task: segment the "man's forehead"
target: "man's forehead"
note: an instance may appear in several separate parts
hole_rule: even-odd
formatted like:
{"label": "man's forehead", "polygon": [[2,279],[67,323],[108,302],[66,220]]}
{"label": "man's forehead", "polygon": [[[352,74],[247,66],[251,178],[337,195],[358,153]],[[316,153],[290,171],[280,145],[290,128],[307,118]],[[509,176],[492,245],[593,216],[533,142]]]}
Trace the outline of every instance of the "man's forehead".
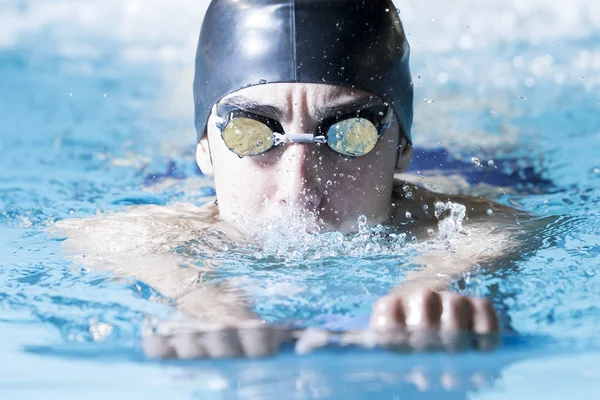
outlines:
{"label": "man's forehead", "polygon": [[379,97],[371,93],[358,89],[337,85],[309,83],[270,83],[244,88],[232,93],[224,97],[221,102],[233,101],[238,103],[244,101],[261,104],[285,107],[292,102],[305,101],[310,105],[317,107],[341,104],[346,104],[354,102],[360,103],[380,101]]}

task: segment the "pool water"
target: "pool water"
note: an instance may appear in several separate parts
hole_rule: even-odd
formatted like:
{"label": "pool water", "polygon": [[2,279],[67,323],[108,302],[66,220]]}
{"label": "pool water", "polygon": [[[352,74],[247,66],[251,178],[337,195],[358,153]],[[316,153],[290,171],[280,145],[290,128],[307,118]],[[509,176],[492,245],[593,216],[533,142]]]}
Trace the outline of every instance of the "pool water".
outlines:
{"label": "pool water", "polygon": [[[392,354],[388,352],[329,349],[305,356],[295,356],[289,347],[276,357],[263,360],[231,360],[158,363],[144,359],[138,343],[145,320],[170,318],[176,313],[155,289],[133,279],[117,279],[109,273],[91,269],[65,255],[57,223],[120,211],[132,205],[204,204],[214,195],[213,183],[195,167],[191,93],[192,65],[198,29],[207,2],[140,0],[116,1],[0,0],[0,307],[0,350],[5,361],[0,367],[0,396],[7,399],[124,398],[260,399],[359,398],[387,399],[420,398],[532,399],[597,398],[600,394],[600,276],[600,157],[600,6],[594,0],[579,0],[557,4],[542,0],[397,2],[412,48],[412,71],[416,89],[414,136],[417,148],[411,179],[433,184],[440,175],[455,183],[448,190],[484,194],[535,214],[546,226],[525,239],[533,244],[499,271],[468,275],[453,289],[469,294],[490,296],[518,335],[506,333],[503,346],[491,354]],[[210,260],[244,286],[254,288],[255,310],[269,321],[342,329],[364,326],[371,303],[404,277],[392,247],[380,248],[374,239],[365,255],[333,253],[323,257],[307,252],[290,256],[284,242],[273,243],[271,256],[259,259],[247,249],[217,250]]]}

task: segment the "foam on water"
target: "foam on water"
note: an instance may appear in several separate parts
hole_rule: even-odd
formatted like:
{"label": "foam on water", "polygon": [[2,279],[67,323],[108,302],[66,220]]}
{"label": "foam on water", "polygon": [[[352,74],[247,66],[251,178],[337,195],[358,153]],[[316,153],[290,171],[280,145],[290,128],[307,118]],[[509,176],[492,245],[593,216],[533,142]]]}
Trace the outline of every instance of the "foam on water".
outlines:
{"label": "foam on water", "polygon": [[380,224],[370,226],[368,218],[362,214],[356,221],[357,233],[345,234],[336,231],[328,232],[322,221],[312,212],[298,212],[287,207],[280,207],[271,215],[258,218],[247,218],[238,222],[248,229],[249,237],[241,243],[231,241],[227,236],[215,229],[211,233],[220,239],[217,244],[201,239],[191,246],[202,252],[201,248],[207,244],[218,248],[224,258],[228,258],[237,247],[245,254],[252,254],[253,259],[260,260],[274,257],[287,262],[294,261],[298,262],[338,257],[361,258],[370,258],[380,256],[394,257],[399,260],[412,258],[419,252],[434,248],[460,235],[468,235],[469,231],[462,226],[466,215],[465,205],[449,202],[435,202],[434,216],[438,219],[437,232],[430,228],[430,239],[422,242],[411,236],[408,240],[404,227],[409,223],[405,223],[398,227],[385,226]]}

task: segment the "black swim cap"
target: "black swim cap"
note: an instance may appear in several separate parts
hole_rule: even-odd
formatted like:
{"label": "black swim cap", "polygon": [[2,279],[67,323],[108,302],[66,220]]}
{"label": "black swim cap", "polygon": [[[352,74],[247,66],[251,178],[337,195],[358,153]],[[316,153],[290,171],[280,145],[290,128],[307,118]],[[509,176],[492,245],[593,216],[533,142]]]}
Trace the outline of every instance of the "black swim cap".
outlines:
{"label": "black swim cap", "polygon": [[202,26],[197,50],[194,88],[195,110],[195,123],[199,140],[203,134],[212,106],[225,96],[242,88],[259,84],[281,82],[324,83],[352,87],[374,93],[393,106],[402,132],[410,142],[413,108],[413,90],[409,67],[409,48],[399,16],[391,0],[213,0],[206,13]]}

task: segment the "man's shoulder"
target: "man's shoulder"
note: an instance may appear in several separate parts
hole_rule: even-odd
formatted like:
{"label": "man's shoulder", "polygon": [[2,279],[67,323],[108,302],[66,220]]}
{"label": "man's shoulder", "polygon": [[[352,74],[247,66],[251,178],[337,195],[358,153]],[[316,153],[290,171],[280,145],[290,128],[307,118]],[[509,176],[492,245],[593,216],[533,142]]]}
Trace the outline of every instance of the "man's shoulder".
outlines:
{"label": "man's shoulder", "polygon": [[[494,215],[516,215],[524,213],[516,209],[509,207],[487,198],[480,196],[475,196],[467,194],[448,194],[435,191],[404,180],[394,179],[392,195],[392,205],[394,218],[401,219],[406,219],[407,212],[410,213],[410,218],[423,222],[431,222],[439,220],[436,214],[436,204],[439,209],[448,209],[453,204],[465,207],[466,217],[471,220]],[[437,203],[443,203],[443,207]]]}

